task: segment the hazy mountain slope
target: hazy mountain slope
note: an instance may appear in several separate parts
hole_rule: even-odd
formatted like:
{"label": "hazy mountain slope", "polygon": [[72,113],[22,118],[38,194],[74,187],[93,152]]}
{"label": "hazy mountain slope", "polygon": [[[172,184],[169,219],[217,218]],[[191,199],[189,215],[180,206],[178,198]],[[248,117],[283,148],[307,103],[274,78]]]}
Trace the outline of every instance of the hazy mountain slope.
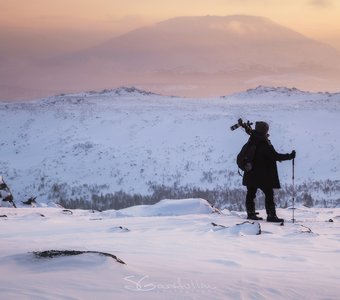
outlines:
{"label": "hazy mountain slope", "polygon": [[300,34],[277,24],[265,18],[248,16],[239,16],[219,17],[207,16],[205,17],[184,17],[169,20],[125,34],[87,52],[77,54],[79,59],[94,59],[98,62],[102,59],[123,70],[145,71],[152,72],[164,70],[178,72],[201,72],[206,73],[236,70],[261,65],[265,68],[274,69],[300,67],[300,64],[313,65],[328,67],[340,66],[339,60],[340,56],[339,52],[331,47],[307,38]]}
{"label": "hazy mountain slope", "polygon": [[[210,16],[200,17],[184,17],[172,19],[130,32],[101,45],[69,56],[63,56],[55,63],[64,68],[70,67],[69,73],[80,67],[82,74],[91,73],[101,77],[106,83],[109,78],[122,84],[126,82],[148,89],[178,95],[200,96],[215,95],[249,88],[260,84],[294,86],[309,90],[337,90],[340,76],[340,53],[331,47],[308,38],[292,30],[261,17],[237,16],[221,17]],[[84,76],[79,77],[84,81]]]}
{"label": "hazy mountain slope", "polygon": [[[0,105],[0,124],[2,131],[0,138],[0,166],[1,172],[18,200],[37,194],[41,201],[49,201],[48,195],[55,200],[61,196],[53,185],[69,185],[64,198],[88,197],[122,190],[128,193],[148,194],[151,183],[167,186],[207,188],[225,190],[241,187],[241,180],[237,173],[235,157],[248,136],[240,129],[232,133],[229,128],[240,117],[256,120],[265,120],[270,123],[272,139],[277,151],[286,153],[296,148],[298,155],[296,166],[296,182],[300,184],[311,181],[338,180],[340,164],[338,131],[339,123],[340,94],[318,93],[307,93],[292,89],[259,88],[242,93],[215,99],[189,99],[165,97],[136,90],[132,88],[52,97],[47,99],[28,103]],[[284,162],[278,165],[283,185],[291,183],[291,162]],[[336,193],[328,184],[329,198],[337,199]],[[313,193],[316,198],[323,199],[325,194],[316,194],[320,186]]]}
{"label": "hazy mountain slope", "polygon": [[[292,30],[261,17],[237,15],[221,17],[212,16],[196,17],[182,17],[168,20],[132,31],[89,49],[69,54],[62,54],[53,58],[46,56],[36,59],[32,65],[20,65],[12,64],[0,73],[1,84],[7,87],[4,91],[0,90],[0,99],[19,98],[29,98],[30,92],[32,96],[54,94],[53,91],[68,92],[132,85],[164,94],[199,97],[214,96],[243,90],[261,85],[298,87],[305,90],[318,91],[337,91],[340,83],[340,55],[338,51],[329,46],[310,39]],[[12,88],[14,82],[18,90]]]}

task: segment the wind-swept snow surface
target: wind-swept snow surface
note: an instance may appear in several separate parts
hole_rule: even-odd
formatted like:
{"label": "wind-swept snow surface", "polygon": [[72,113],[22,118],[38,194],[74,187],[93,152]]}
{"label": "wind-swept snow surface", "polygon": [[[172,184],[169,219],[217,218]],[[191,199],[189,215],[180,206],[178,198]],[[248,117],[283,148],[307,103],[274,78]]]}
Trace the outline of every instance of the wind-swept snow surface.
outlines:
{"label": "wind-swept snow surface", "polygon": [[[79,210],[65,211],[60,208],[0,208],[0,214],[8,216],[0,218],[0,237],[1,241],[0,256],[0,299],[180,299],[338,299],[340,291],[340,251],[340,209],[311,209],[300,207],[296,210],[296,223],[290,223],[291,209],[279,209],[278,214],[287,220],[285,226],[264,222],[244,223],[244,214],[225,210],[223,214],[212,213],[209,209],[200,211],[202,206],[209,207],[208,203],[201,199],[163,201],[146,210],[136,207],[129,210],[97,212]],[[113,254],[126,263],[122,264],[109,257],[88,253],[80,255],[49,258],[38,258],[31,252],[48,250],[98,251]],[[261,227],[261,234],[255,234],[254,227]],[[201,214],[194,214],[185,209],[189,204],[193,212]],[[219,229],[210,223],[220,224]],[[129,217],[133,211],[135,217]],[[259,214],[265,216],[264,210]]]}

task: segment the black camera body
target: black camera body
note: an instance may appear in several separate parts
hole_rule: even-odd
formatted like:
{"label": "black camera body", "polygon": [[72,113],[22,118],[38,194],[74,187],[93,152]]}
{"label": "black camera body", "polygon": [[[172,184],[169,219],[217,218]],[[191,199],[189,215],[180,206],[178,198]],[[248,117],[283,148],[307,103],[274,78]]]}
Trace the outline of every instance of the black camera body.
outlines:
{"label": "black camera body", "polygon": [[249,121],[245,122],[240,118],[237,123],[230,127],[231,130],[233,131],[240,127],[244,128],[244,129],[248,135],[251,135],[251,133],[253,130],[251,126],[252,125],[254,124]]}

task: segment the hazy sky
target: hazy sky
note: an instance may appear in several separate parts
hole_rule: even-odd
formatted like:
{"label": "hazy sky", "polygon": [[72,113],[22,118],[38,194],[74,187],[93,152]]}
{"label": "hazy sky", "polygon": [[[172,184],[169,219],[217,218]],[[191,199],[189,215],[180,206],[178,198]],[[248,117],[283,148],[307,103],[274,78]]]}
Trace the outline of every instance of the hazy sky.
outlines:
{"label": "hazy sky", "polygon": [[75,0],[0,0],[0,27],[17,27],[29,29],[36,29],[42,31],[59,29],[78,30],[88,30],[106,33],[105,37],[125,32],[143,25],[178,16],[199,15],[219,15],[244,14],[263,16],[315,39],[325,41],[340,49],[340,1],[335,0],[208,0]]}
{"label": "hazy sky", "polygon": [[[284,71],[280,76],[264,73],[260,76],[255,69],[244,77],[238,77],[233,74],[227,78],[222,76],[213,77],[207,84],[207,78],[200,79],[188,76],[184,78],[172,77],[168,74],[163,78],[147,78],[140,74],[131,78],[131,74],[124,76],[115,72],[106,74],[107,62],[102,66],[94,65],[86,71],[77,69],[72,59],[67,63],[63,60],[76,57],[78,61],[82,54],[101,45],[108,45],[107,41],[117,36],[138,28],[172,18],[187,16],[216,16],[247,15],[264,17],[313,39],[326,43],[340,50],[340,0],[0,0],[0,100],[31,99],[59,93],[118,87],[124,85],[133,85],[148,90],[167,93],[169,85],[172,93],[179,95],[178,89],[186,90],[193,89],[192,95],[202,96],[204,92],[219,95],[241,90],[261,84],[265,85],[294,86],[316,90],[338,91],[338,80],[340,72],[323,71],[318,66],[312,75],[303,68],[297,70],[294,76]],[[279,49],[284,53],[291,53],[287,50],[293,45],[287,44]],[[276,52],[264,54],[264,58],[272,57]],[[178,68],[180,63],[176,59],[176,64],[168,68]],[[329,58],[327,54],[320,57],[323,61]],[[209,61],[217,58],[216,54],[213,58],[205,58]],[[338,58],[333,58],[336,66]],[[295,53],[290,57],[294,60]],[[199,68],[194,63],[193,68]],[[131,49],[138,49],[137,45]],[[308,52],[309,48],[302,51]],[[124,66],[128,69],[128,63]],[[64,65],[57,62],[62,61]]]}

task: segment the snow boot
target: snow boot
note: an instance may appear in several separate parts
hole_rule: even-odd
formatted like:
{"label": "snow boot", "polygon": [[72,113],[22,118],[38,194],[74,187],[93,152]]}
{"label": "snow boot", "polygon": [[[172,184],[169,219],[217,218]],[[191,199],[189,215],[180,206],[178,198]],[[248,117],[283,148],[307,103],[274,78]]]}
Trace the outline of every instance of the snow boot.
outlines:
{"label": "snow boot", "polygon": [[276,214],[271,214],[267,216],[267,222],[271,222],[282,223],[284,222],[284,219],[280,218],[278,218]]}
{"label": "snow boot", "polygon": [[257,216],[258,214],[255,210],[255,204],[253,199],[251,196],[249,199],[249,196],[246,200],[246,207],[247,215],[247,219],[252,220],[263,220],[263,218]]}
{"label": "snow boot", "polygon": [[266,207],[267,217],[267,222],[271,222],[282,223],[284,222],[284,219],[280,218],[277,217],[276,212],[275,204],[273,203],[268,203],[270,204]]}
{"label": "snow boot", "polygon": [[263,220],[263,219],[262,217],[258,217],[256,212],[254,211],[248,211],[247,214],[247,219],[252,220]]}

